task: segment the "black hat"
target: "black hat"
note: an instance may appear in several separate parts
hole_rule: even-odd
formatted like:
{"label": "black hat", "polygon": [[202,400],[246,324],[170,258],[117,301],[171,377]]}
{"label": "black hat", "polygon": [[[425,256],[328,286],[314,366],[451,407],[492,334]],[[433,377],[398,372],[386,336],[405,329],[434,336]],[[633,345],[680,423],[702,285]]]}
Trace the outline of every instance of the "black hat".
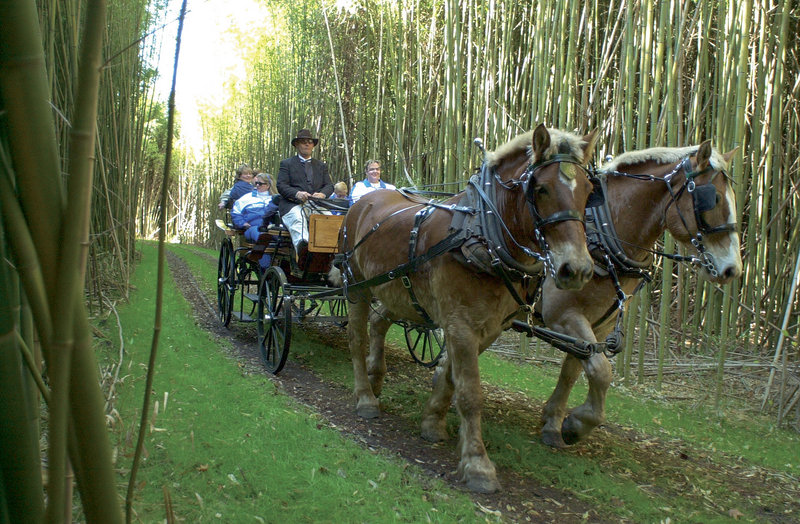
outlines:
{"label": "black hat", "polygon": [[314,138],[311,133],[308,129],[302,129],[298,132],[296,137],[292,139],[291,144],[294,147],[297,140],[304,139],[311,139],[316,147],[317,143],[318,145],[319,140],[318,138]]}

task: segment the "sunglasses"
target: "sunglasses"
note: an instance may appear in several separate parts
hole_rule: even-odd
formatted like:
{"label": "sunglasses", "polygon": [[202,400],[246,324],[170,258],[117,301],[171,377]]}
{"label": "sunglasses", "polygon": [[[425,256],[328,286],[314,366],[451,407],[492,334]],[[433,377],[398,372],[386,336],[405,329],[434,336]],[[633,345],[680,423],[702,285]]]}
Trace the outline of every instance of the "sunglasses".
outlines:
{"label": "sunglasses", "polygon": [[263,182],[256,182],[255,185],[258,186],[265,185],[269,186],[269,183]]}

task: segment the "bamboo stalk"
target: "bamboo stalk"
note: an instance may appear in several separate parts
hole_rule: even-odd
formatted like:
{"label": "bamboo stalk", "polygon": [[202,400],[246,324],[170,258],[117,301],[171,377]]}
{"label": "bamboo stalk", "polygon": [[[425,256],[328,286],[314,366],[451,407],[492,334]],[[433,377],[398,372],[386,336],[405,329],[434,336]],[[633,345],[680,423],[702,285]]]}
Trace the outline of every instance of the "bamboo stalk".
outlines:
{"label": "bamboo stalk", "polygon": [[[163,289],[165,254],[166,224],[167,220],[166,211],[160,214],[155,316],[150,355],[148,363],[144,396],[136,447],[130,473],[125,503],[125,516],[126,522],[130,523],[132,519],[133,499],[136,477],[142,453],[147,424],[158,345],[161,329],[161,319],[163,303]],[[187,0],[183,0],[181,7],[177,32],[172,78],[172,82],[169,100],[166,153],[164,163],[162,188],[160,202],[160,206],[162,210],[166,209],[169,185],[175,112],[175,97],[177,73],[180,53],[181,37],[186,10]]]}
{"label": "bamboo stalk", "polygon": [[[763,411],[769,398],[777,367],[783,351],[783,346],[794,301],[796,294],[798,283],[798,275],[800,275],[800,250],[797,255],[788,298],[785,307],[783,320],[773,358],[770,371],[761,405],[761,411]],[[783,369],[785,370],[785,364]]]}
{"label": "bamboo stalk", "polygon": [[[0,456],[0,473],[2,477],[0,484],[0,497],[10,515],[26,515],[31,522],[38,522],[43,518],[45,509],[42,493],[43,489],[40,465],[38,439],[38,404],[24,383],[24,374],[14,309],[19,308],[19,285],[5,262],[0,267],[0,296],[6,297],[0,304],[0,388],[4,401],[4,407],[0,412],[0,445],[4,451]],[[4,227],[0,227],[0,260],[6,260]],[[5,221],[0,219],[0,226],[5,226]]]}

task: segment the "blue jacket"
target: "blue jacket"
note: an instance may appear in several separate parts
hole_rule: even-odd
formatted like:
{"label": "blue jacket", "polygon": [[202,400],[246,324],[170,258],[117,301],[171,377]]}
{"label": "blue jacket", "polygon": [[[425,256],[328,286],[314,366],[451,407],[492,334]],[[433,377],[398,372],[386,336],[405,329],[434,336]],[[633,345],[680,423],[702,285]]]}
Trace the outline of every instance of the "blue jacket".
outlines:
{"label": "blue jacket", "polygon": [[234,185],[230,190],[227,198],[226,207],[231,208],[234,203],[240,198],[244,195],[253,191],[254,189],[253,185],[241,179],[236,181]]}
{"label": "blue jacket", "polygon": [[231,217],[235,226],[240,229],[245,228],[246,222],[252,227],[256,227],[260,226],[277,212],[278,207],[273,201],[273,195],[268,193],[260,193],[256,190],[253,190],[249,193],[244,195],[235,202],[231,211]]}

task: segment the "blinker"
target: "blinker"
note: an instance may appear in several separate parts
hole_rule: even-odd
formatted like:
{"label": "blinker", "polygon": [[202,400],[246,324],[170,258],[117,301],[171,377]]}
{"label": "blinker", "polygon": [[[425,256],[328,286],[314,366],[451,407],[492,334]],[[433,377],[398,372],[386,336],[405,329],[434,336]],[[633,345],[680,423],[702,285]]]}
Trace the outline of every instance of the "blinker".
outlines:
{"label": "blinker", "polygon": [[700,212],[710,211],[716,207],[716,202],[717,192],[716,187],[712,184],[703,184],[695,187],[694,191],[692,192],[695,209]]}
{"label": "blinker", "polygon": [[603,188],[603,184],[599,177],[591,177],[590,180],[593,186],[593,189],[589,196],[587,200],[586,209],[600,206],[605,203],[605,192]]}

